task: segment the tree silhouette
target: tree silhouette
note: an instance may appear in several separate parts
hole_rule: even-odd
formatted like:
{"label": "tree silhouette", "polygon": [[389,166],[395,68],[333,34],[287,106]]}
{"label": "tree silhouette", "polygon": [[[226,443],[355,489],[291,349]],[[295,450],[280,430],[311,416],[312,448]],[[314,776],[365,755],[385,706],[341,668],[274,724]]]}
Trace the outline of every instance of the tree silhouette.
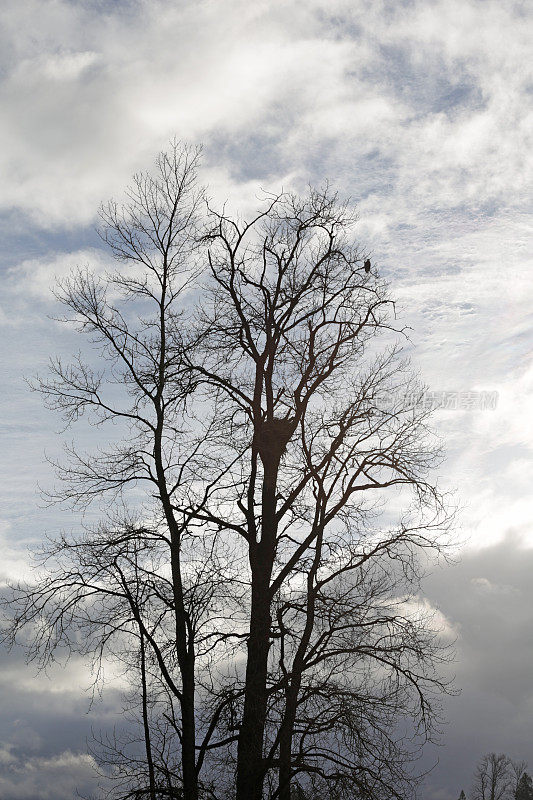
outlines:
{"label": "tree silhouette", "polygon": [[511,759],[510,764],[512,776],[512,782],[511,789],[513,794],[516,794],[520,781],[528,766],[526,761],[522,760],[518,761],[512,760]]}
{"label": "tree silhouette", "polygon": [[527,772],[523,772],[518,782],[514,796],[516,800],[533,800],[533,781]]}
{"label": "tree silhouette", "polygon": [[[57,290],[69,323],[91,339],[100,360],[96,370],[80,357],[72,366],[56,360],[38,388],[71,424],[87,412],[98,426],[113,422],[122,439],[90,455],[72,446],[58,469],[63,484],[55,499],[83,506],[98,501],[106,513],[101,524],[75,536],[61,536],[43,552],[41,579],[15,588],[10,640],[31,625],[30,655],[47,662],[64,646],[100,660],[112,657],[127,667],[144,755],[131,755],[123,740],[102,740],[102,760],[118,777],[116,797],[255,800],[298,797],[402,797],[407,793],[412,755],[401,725],[415,723],[413,746],[432,736],[438,714],[437,695],[447,688],[436,668],[447,656],[416,598],[422,552],[438,553],[450,520],[430,473],[439,457],[428,426],[428,412],[416,402],[421,390],[401,356],[393,305],[387,287],[353,239],[354,213],[328,189],[265,197],[263,208],[247,223],[208,206],[202,214],[203,193],[197,186],[198,151],[176,145],[158,160],[155,175],[137,175],[123,205],[111,202],[102,209],[102,236],[121,268],[103,279],[79,270]],[[389,511],[387,501],[403,509],[397,517]],[[497,793],[479,799],[501,800]]]}
{"label": "tree silhouette", "polygon": [[472,793],[473,800],[503,800],[508,796],[511,786],[511,760],[504,754],[490,753],[482,757],[476,768]]}

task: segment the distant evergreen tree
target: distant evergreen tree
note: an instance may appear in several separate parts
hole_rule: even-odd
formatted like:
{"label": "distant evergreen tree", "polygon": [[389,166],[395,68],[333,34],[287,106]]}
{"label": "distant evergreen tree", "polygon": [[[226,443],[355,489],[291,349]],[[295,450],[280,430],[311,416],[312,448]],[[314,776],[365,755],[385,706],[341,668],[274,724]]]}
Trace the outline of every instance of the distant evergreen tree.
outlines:
{"label": "distant evergreen tree", "polygon": [[464,792],[464,790],[461,790],[460,796],[459,796],[458,800],[466,800],[466,796]]}
{"label": "distant evergreen tree", "polygon": [[533,781],[530,775],[524,772],[519,780],[515,794],[515,800],[533,800]]}

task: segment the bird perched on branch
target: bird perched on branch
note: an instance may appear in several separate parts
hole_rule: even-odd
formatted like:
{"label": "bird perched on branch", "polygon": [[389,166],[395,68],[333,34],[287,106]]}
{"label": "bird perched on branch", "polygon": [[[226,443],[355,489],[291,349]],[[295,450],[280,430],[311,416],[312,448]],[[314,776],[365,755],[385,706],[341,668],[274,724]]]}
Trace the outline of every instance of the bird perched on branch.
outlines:
{"label": "bird perched on branch", "polygon": [[369,259],[366,259],[364,263],[364,269],[366,273],[369,273],[371,268],[371,263]]}

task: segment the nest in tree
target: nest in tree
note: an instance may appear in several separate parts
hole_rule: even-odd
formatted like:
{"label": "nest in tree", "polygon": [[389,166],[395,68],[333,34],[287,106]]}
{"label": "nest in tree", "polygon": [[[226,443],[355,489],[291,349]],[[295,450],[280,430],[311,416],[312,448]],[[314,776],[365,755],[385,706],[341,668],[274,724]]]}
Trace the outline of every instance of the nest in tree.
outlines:
{"label": "nest in tree", "polygon": [[294,431],[295,425],[293,418],[274,418],[271,420],[263,421],[256,432],[256,442],[258,450],[261,456],[280,457],[283,453]]}

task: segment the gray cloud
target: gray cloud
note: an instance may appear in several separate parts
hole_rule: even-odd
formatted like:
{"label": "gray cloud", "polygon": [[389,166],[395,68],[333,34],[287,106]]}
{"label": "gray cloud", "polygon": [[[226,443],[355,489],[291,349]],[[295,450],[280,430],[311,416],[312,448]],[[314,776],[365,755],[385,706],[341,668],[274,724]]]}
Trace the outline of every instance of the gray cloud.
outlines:
{"label": "gray cloud", "polygon": [[45,758],[37,756],[16,756],[10,748],[5,748],[0,751],[0,764],[3,768],[0,774],[0,790],[5,800],[32,800],[37,797],[41,800],[69,800],[79,792],[86,795],[95,788],[94,765],[91,757],[85,754],[80,754],[67,750],[51,758]]}
{"label": "gray cloud", "polygon": [[533,549],[525,547],[519,534],[511,532],[500,542],[490,547],[463,552],[459,562],[433,573],[424,583],[424,592],[429,601],[440,609],[456,632],[457,659],[453,666],[460,695],[447,701],[448,723],[444,729],[443,746],[425,755],[426,763],[432,758],[439,758],[439,764],[426,782],[425,797],[429,800],[457,800],[461,787],[468,793],[476,761],[486,752],[505,752],[516,760],[525,759],[533,770],[533,685],[531,679],[531,665],[533,661]]}
{"label": "gray cloud", "polygon": [[[424,783],[420,796],[428,800],[457,800],[461,787],[468,791],[476,762],[484,752],[505,751],[513,758],[528,760],[533,768],[533,687],[531,681],[531,664],[533,660],[533,549],[525,547],[520,534],[510,532],[504,540],[490,547],[464,551],[456,562],[436,570],[424,580],[422,595],[438,611],[456,638],[456,659],[451,668],[461,694],[445,701],[446,720],[440,747],[427,749],[418,767],[427,768],[439,761]],[[91,677],[82,663],[74,661],[64,669],[57,668],[47,677],[36,677],[33,668],[23,668],[23,652],[19,648],[10,654],[2,653],[0,668],[0,789],[5,800],[70,799],[75,788],[94,791],[98,781],[92,760],[87,755],[86,740],[91,737],[91,729],[111,730],[114,725],[128,724],[121,719],[120,690],[110,685],[88,716],[90,696],[87,692]]]}
{"label": "gray cloud", "polygon": [[73,660],[62,668],[56,664],[47,675],[37,674],[33,665],[26,666],[22,649],[17,647],[12,653],[0,652],[0,796],[5,800],[71,800],[77,790],[87,794],[96,790],[100,780],[94,760],[86,747],[92,740],[93,731],[111,731],[116,724],[118,729],[122,725],[120,690],[109,685],[102,700],[97,696],[91,704],[90,676],[82,662]]}

